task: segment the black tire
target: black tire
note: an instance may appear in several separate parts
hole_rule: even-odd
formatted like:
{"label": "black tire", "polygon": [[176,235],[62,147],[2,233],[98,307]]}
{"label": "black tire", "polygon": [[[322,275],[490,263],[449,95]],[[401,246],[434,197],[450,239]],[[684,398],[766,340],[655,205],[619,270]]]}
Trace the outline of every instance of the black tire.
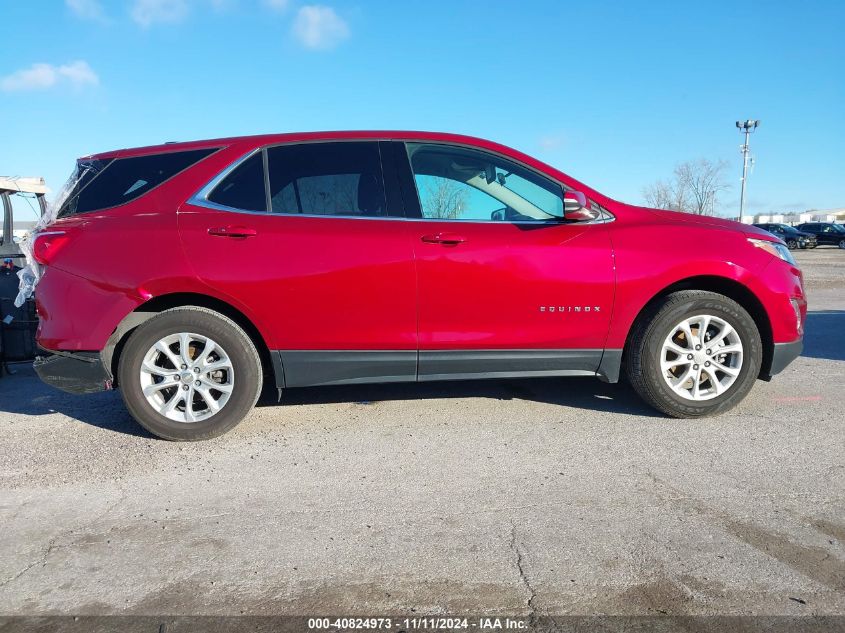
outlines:
{"label": "black tire", "polygon": [[845,238],[838,243],[838,248],[845,250]]}
{"label": "black tire", "polygon": [[[193,441],[209,439],[224,434],[238,424],[254,406],[260,394],[262,385],[262,369],[259,355],[251,339],[234,321],[216,312],[202,307],[188,306],[164,311],[140,325],[130,336],[120,356],[118,367],[118,384],[125,404],[131,415],[149,432],[164,439],[179,441]],[[139,375],[145,354],[160,338],[180,332],[189,332],[209,337],[223,347],[231,362],[236,379],[229,399],[221,409],[207,419],[195,422],[181,422],[169,419],[154,409],[143,394]]]}
{"label": "black tire", "polygon": [[[754,321],[744,308],[729,298],[713,292],[690,290],[670,294],[640,317],[632,330],[626,351],[626,373],[633,388],[647,403],[667,415],[678,418],[698,418],[721,414],[734,407],[748,394],[759,374],[762,361],[762,344],[759,332]],[[724,393],[709,400],[697,401],[686,399],[675,393],[663,379],[660,364],[661,353],[664,341],[674,327],[686,318],[701,314],[707,314],[721,318],[731,325],[737,333],[743,346],[743,360],[739,375],[734,383]]]}
{"label": "black tire", "polygon": [[789,250],[794,250],[798,248],[798,243],[795,239],[791,239],[786,242],[786,244]]}

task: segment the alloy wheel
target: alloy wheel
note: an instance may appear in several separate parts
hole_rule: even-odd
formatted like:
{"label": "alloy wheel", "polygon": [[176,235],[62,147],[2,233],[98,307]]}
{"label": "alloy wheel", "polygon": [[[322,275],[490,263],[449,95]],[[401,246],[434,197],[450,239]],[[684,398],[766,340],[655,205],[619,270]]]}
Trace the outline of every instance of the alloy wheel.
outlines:
{"label": "alloy wheel", "polygon": [[176,422],[191,423],[205,420],[215,415],[226,405],[232,394],[235,378],[232,361],[222,347],[209,337],[193,333],[182,332],[166,336],[157,341],[146,353],[141,364],[139,378],[144,397],[149,405],[160,414]]}
{"label": "alloy wheel", "polygon": [[674,327],[664,341],[661,352],[661,374],[667,385],[678,395],[687,400],[698,401],[709,400],[725,393],[736,381],[741,371],[743,359],[743,345],[738,333],[726,320],[710,315],[697,315],[685,319]]}

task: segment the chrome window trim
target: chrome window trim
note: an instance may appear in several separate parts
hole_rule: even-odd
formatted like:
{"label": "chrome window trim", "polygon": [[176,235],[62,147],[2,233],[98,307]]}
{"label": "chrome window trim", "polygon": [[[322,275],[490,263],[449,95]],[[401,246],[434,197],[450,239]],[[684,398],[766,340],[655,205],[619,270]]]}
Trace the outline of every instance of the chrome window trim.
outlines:
{"label": "chrome window trim", "polygon": [[[216,186],[243,163],[256,154],[272,147],[310,143],[357,141],[367,141],[372,139],[321,139],[300,142],[272,144],[255,148],[237,158],[189,198],[186,203],[195,206],[216,210],[242,214],[280,217],[338,219],[377,220],[421,222],[449,222],[472,223],[485,225],[498,224],[542,226],[565,225],[588,225],[609,223],[616,219],[612,213],[599,204],[602,216],[595,220],[580,222],[567,222],[563,219],[524,221],[461,219],[414,218],[394,216],[372,216],[350,215],[285,213],[274,213],[270,210],[260,211],[244,210],[212,202],[207,199]],[[529,166],[502,155],[504,159],[518,164],[560,185],[565,191],[568,186]],[[374,139],[374,143],[380,140],[398,140],[404,143],[411,142],[400,139]],[[462,147],[473,148],[469,145],[456,145]]]}

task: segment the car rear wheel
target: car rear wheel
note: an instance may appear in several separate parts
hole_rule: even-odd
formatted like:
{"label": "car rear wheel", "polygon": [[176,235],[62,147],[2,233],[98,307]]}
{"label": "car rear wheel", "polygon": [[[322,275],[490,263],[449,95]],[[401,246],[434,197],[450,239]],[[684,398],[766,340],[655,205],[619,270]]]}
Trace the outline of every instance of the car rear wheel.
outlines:
{"label": "car rear wheel", "polygon": [[704,291],[681,291],[669,295],[638,321],[632,333],[626,353],[626,372],[633,387],[644,400],[662,412],[677,418],[696,418],[719,414],[731,409],[745,397],[752,387],[759,373],[762,360],[762,345],[760,335],[752,318],[738,303],[722,295]]}
{"label": "car rear wheel", "polygon": [[119,359],[118,382],[127,409],[142,426],[155,435],[170,440],[203,440],[223,434],[240,422],[253,407],[260,393],[262,380],[261,363],[253,342],[235,322],[216,312],[201,307],[182,307],[162,312],[141,325],[131,335]]}

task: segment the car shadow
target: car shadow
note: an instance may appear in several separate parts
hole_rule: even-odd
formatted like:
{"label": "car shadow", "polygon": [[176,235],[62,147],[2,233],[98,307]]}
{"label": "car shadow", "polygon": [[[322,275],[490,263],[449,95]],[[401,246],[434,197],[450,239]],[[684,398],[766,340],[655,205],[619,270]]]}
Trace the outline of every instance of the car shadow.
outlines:
{"label": "car shadow", "polygon": [[[608,384],[593,378],[540,378],[446,381],[440,382],[371,384],[294,388],[284,390],[280,403],[284,405],[364,403],[410,400],[482,398],[497,400],[513,400],[518,399],[608,413],[617,413],[650,417],[665,417],[645,404],[626,383]],[[277,394],[274,389],[265,393],[259,402],[259,406],[272,406],[277,404]]]}
{"label": "car shadow", "polygon": [[133,419],[125,408],[119,393],[111,391],[79,396],[68,394],[43,383],[38,377],[30,362],[19,362],[8,365],[14,374],[8,375],[4,373],[0,381],[0,413],[15,414],[31,416],[45,416],[58,413],[96,427],[124,434],[145,438],[155,438]]}
{"label": "car shadow", "polygon": [[845,360],[845,310],[821,310],[808,312],[805,324],[804,346],[802,356],[807,357],[839,361]]}

